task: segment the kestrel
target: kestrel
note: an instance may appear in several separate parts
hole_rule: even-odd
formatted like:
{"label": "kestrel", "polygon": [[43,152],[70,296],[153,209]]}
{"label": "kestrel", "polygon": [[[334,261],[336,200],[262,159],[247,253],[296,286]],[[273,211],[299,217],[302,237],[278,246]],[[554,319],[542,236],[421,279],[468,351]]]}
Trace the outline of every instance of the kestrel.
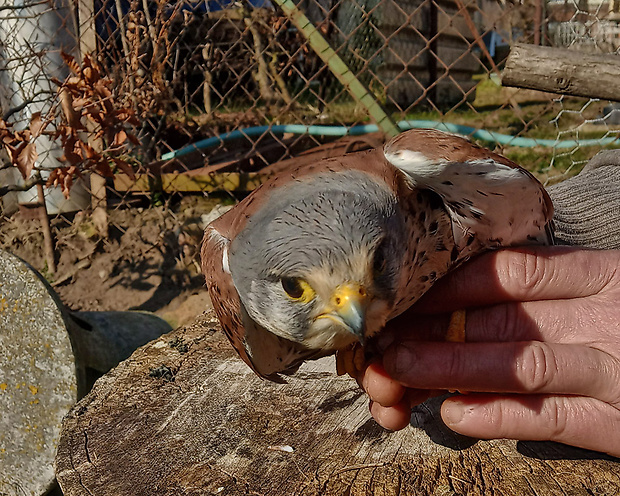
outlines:
{"label": "kestrel", "polygon": [[502,246],[551,243],[552,202],[541,184],[528,172],[506,158],[478,146],[465,138],[433,130],[412,130],[395,137],[383,147],[300,166],[270,179],[239,204],[206,227],[202,250],[202,266],[213,305],[224,331],[241,358],[261,377],[281,382],[281,374],[293,374],[304,360],[318,358],[358,343],[363,345],[392,319],[406,310],[424,294],[436,280],[473,255]]}

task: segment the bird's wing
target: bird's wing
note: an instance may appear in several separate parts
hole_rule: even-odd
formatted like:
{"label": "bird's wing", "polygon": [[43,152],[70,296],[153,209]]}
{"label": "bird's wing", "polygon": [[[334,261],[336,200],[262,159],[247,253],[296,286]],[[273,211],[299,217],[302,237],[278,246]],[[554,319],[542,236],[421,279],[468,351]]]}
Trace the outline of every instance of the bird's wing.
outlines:
{"label": "bird's wing", "polygon": [[228,248],[230,241],[209,225],[205,231],[201,252],[202,271],[206,278],[207,288],[216,314],[226,335],[234,348],[243,360],[258,373],[248,355],[244,344],[245,332],[242,321],[241,304],[238,293],[233,283],[232,278],[228,270]]}
{"label": "bird's wing", "polygon": [[436,131],[425,130],[403,133],[384,146],[385,158],[405,174],[412,188],[429,189],[440,196],[452,220],[454,239],[462,255],[472,254],[485,248],[525,244],[552,244],[551,224],[553,205],[543,186],[527,171],[505,157],[481,148],[464,138]]}
{"label": "bird's wing", "polygon": [[289,375],[295,372],[306,359],[318,358],[329,353],[322,353],[316,350],[309,350],[297,343],[287,340],[267,331],[252,321],[242,304],[228,268],[228,247],[231,241],[223,236],[211,225],[205,231],[202,248],[202,271],[205,276],[210,297],[216,314],[229,341],[242,359],[258,376],[277,382],[285,382],[279,374]]}

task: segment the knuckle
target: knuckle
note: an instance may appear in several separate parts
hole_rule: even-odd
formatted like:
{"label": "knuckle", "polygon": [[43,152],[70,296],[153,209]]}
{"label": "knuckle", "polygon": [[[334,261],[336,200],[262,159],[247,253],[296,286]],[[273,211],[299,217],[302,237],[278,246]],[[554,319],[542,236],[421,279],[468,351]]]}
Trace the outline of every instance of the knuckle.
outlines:
{"label": "knuckle", "polygon": [[608,386],[608,392],[602,399],[617,408],[620,407],[620,359],[611,356],[606,367],[605,376],[610,378],[606,382]]}
{"label": "knuckle", "polygon": [[447,367],[448,373],[447,378],[454,381],[454,378],[460,378],[464,376],[465,370],[466,361],[463,352],[463,346],[456,345],[454,350],[451,354],[449,362]]}
{"label": "knuckle", "polygon": [[522,326],[520,313],[516,304],[502,304],[491,307],[488,311],[480,312],[481,321],[478,323],[481,327],[483,336],[493,337],[493,341],[504,342],[511,342],[517,340],[518,333]]}
{"label": "knuckle", "polygon": [[569,418],[576,413],[567,402],[565,397],[553,397],[544,403],[543,413],[546,424],[547,437],[551,440],[562,440],[567,430],[569,422]]}
{"label": "knuckle", "polygon": [[599,272],[604,279],[603,284],[603,290],[607,290],[613,293],[617,297],[620,292],[620,251],[611,251],[604,253],[601,263],[602,266]]}
{"label": "knuckle", "polygon": [[518,379],[525,392],[533,393],[548,392],[550,387],[557,375],[558,367],[553,350],[546,343],[538,342],[533,342],[526,345],[517,357],[515,364],[517,381]]}
{"label": "knuckle", "polygon": [[504,266],[503,272],[508,280],[506,281],[507,285],[519,285],[525,293],[529,295],[537,290],[549,278],[549,268],[548,263],[542,261],[540,257],[532,253],[526,252],[513,252],[510,256],[503,260]]}

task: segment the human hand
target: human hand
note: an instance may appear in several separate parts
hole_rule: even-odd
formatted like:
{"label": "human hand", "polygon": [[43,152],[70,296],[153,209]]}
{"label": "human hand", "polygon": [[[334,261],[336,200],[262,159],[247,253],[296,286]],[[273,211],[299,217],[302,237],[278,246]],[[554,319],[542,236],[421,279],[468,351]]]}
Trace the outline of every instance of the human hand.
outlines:
{"label": "human hand", "polygon": [[[507,438],[523,440],[551,440],[620,456],[620,250],[600,251],[555,247],[538,247],[498,251],[476,258],[442,280],[406,314],[391,322],[380,338],[378,345],[383,352],[382,363],[372,363],[357,379],[371,398],[370,411],[378,423],[391,430],[403,429],[410,421],[410,407],[446,390],[468,391],[474,394],[452,396],[443,402],[441,413],[448,428],[465,435],[481,438]],[[467,308],[466,343],[439,342],[445,335],[451,311]]]}

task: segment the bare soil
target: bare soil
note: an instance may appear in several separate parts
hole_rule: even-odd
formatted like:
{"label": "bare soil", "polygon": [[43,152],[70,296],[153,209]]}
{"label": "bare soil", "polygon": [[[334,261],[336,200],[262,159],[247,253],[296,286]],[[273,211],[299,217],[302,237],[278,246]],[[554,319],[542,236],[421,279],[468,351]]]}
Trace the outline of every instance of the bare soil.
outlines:
{"label": "bare soil", "polygon": [[140,310],[152,311],[162,316],[175,327],[191,322],[197,315],[210,308],[200,268],[200,245],[204,228],[222,207],[217,200],[195,196],[186,196],[174,205],[137,207],[109,210],[109,237],[103,240],[98,234],[91,219],[82,212],[72,215],[63,215],[52,219],[52,229],[56,245],[57,272],[51,275],[44,260],[42,231],[38,220],[26,220],[18,213],[0,221],[0,247],[22,258],[43,274],[52,285],[66,306],[73,311]]}

